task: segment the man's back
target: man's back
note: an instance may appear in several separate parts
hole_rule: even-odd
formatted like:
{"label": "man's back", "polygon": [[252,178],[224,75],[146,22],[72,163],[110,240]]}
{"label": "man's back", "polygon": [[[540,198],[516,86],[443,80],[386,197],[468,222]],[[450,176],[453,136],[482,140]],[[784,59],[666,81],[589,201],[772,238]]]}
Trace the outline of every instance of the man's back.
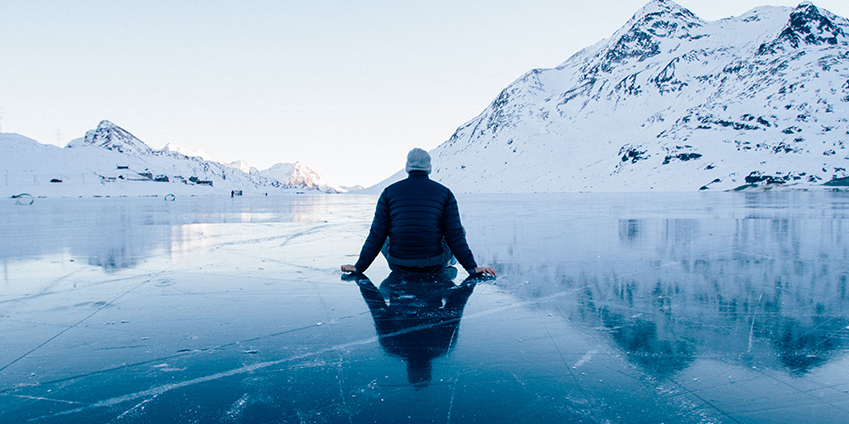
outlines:
{"label": "man's back", "polygon": [[412,172],[409,177],[386,188],[383,194],[389,226],[388,233],[390,240],[390,254],[393,258],[404,259],[417,259],[437,257],[441,255],[443,250],[442,243],[444,233],[446,239],[461,237],[463,233],[456,201],[450,190],[437,182],[430,180],[424,172]]}
{"label": "man's back", "polygon": [[346,272],[364,272],[382,250],[392,270],[399,269],[409,272],[432,272],[452,264],[452,254],[469,273],[481,272],[494,277],[495,271],[489,267],[478,267],[465,238],[465,232],[461,224],[456,200],[448,188],[428,178],[431,171],[431,157],[426,151],[417,148],[408,152],[406,168],[408,178],[391,185],[384,190],[379,198],[371,228],[355,265],[343,265],[342,270]]}

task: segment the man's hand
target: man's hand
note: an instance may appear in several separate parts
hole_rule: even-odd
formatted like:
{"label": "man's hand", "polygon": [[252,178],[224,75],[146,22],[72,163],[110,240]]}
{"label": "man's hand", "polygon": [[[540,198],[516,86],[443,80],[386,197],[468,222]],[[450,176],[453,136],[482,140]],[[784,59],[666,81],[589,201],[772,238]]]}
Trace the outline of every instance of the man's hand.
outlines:
{"label": "man's hand", "polygon": [[356,269],[354,265],[345,264],[347,265],[341,265],[341,270],[342,272],[351,273],[356,272]]}
{"label": "man's hand", "polygon": [[496,276],[496,273],[494,269],[490,267],[478,267],[474,269],[475,274],[476,273],[482,273],[485,275],[492,276]]}

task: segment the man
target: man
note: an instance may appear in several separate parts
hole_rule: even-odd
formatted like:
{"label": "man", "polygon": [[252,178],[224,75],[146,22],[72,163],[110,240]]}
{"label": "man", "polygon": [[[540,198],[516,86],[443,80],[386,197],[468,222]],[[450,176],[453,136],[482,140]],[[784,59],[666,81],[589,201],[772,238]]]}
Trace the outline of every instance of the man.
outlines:
{"label": "man", "polygon": [[424,273],[439,272],[450,264],[453,256],[470,274],[480,273],[495,277],[495,270],[490,267],[478,267],[466,241],[455,197],[447,187],[429,179],[431,168],[431,157],[424,149],[415,148],[408,153],[406,167],[408,178],[391,185],[384,190],[379,199],[370,231],[355,265],[342,265],[342,271],[363,273],[375,259],[378,253],[382,251],[392,271]]}

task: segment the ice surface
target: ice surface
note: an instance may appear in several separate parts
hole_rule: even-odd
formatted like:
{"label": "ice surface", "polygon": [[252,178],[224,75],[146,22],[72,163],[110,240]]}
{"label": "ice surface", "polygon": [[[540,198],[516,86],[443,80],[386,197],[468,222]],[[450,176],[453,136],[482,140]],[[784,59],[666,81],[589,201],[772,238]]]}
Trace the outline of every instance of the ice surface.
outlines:
{"label": "ice surface", "polygon": [[36,199],[32,205],[15,205],[11,198],[0,202],[0,346],[0,422],[251,422],[484,422],[711,423],[849,423],[849,357],[847,353],[849,250],[849,194],[837,192],[758,193],[598,194],[459,196],[461,215],[478,263],[497,267],[498,279],[463,285],[464,271],[453,281],[413,282],[390,279],[384,260],[378,259],[362,281],[341,280],[338,265],[354,262],[371,220],[376,197],[366,195],[217,198],[148,198]]}

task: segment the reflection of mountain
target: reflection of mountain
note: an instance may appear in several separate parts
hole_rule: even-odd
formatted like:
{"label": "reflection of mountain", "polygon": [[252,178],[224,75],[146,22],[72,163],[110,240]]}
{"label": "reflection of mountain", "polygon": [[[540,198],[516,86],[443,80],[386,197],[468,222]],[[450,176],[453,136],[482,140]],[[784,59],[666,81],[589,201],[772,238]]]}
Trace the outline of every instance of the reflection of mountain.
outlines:
{"label": "reflection of mountain", "polygon": [[142,260],[151,255],[154,249],[165,244],[170,236],[170,228],[154,225],[155,220],[150,211],[139,207],[143,202],[126,199],[37,199],[32,206],[18,206],[4,211],[5,219],[0,222],[0,231],[4,242],[0,244],[0,257],[40,257],[61,254],[69,254],[74,258],[83,259],[92,265],[111,271],[134,267]]}
{"label": "reflection of mountain", "polygon": [[147,257],[152,255],[153,250],[166,243],[168,233],[162,229],[149,226],[129,225],[130,214],[125,208],[116,215],[104,217],[100,222],[101,226],[87,229],[88,233],[84,234],[69,246],[70,254],[77,257],[87,257],[89,265],[101,267],[109,273],[136,266]]}
{"label": "reflection of mountain", "polygon": [[[766,302],[764,308],[766,312],[759,320],[755,321],[754,334],[771,342],[775,349],[782,364],[795,373],[805,373],[816,367],[824,364],[843,349],[847,325],[849,321],[846,316],[834,316],[825,314],[821,304],[816,304],[813,316],[808,315],[801,318],[792,316],[783,316],[778,303],[783,296],[779,296],[774,300]],[[803,311],[807,314],[812,311]]]}
{"label": "reflection of mountain", "polygon": [[[563,314],[568,320],[607,329],[612,341],[636,364],[659,377],[685,369],[697,356],[704,355],[764,364],[802,374],[840,355],[849,322],[849,299],[845,290],[849,273],[849,239],[844,228],[847,197],[829,193],[790,193],[783,195],[727,195],[712,197],[684,196],[677,201],[666,200],[651,207],[652,195],[568,197],[574,202],[558,202],[559,215],[536,209],[537,204],[505,205],[496,213],[517,218],[489,231],[489,236],[475,243],[479,261],[500,263],[498,286],[524,299],[541,299],[566,290],[577,294],[541,302],[540,306]],[[477,210],[466,201],[464,222],[494,222],[488,211]],[[526,210],[539,210],[540,216],[528,215]],[[595,213],[603,207],[608,213]]]}
{"label": "reflection of mountain", "polygon": [[180,198],[170,203],[159,198],[36,199],[33,205],[18,205],[5,208],[0,223],[0,258],[30,257],[35,258],[66,253],[109,272],[135,267],[159,249],[169,250],[173,256],[194,248],[203,247],[205,242],[204,225],[222,223],[244,223],[313,221],[326,219],[328,196],[314,195],[233,199],[227,198]]}
{"label": "reflection of mountain", "polygon": [[610,330],[611,337],[627,354],[630,359],[658,376],[665,376],[686,368],[694,358],[695,350],[693,345],[686,340],[680,340],[662,338],[666,334],[658,334],[658,325],[652,321],[639,318],[627,318],[619,314],[612,313],[607,310],[601,310],[601,318],[604,326]]}

